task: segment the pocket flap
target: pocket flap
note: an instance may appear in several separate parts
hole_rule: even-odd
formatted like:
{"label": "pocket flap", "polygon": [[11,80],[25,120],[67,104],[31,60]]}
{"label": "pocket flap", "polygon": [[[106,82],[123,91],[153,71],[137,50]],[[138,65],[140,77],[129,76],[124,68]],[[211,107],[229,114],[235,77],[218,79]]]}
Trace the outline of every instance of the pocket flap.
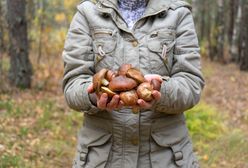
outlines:
{"label": "pocket flap", "polygon": [[96,147],[101,146],[108,143],[107,142],[111,139],[112,134],[109,133],[103,130],[97,130],[90,128],[86,127],[82,127],[79,133],[79,146],[78,144],[79,160],[84,163],[85,163],[87,159],[86,160],[89,151],[91,147]]}
{"label": "pocket flap", "polygon": [[162,118],[156,120],[153,125],[152,127],[152,131],[151,135],[154,140],[158,145],[166,147],[170,147],[174,144],[178,143],[179,142],[188,135],[188,131],[186,126],[185,125],[184,116],[180,116],[176,115],[178,116],[174,116],[167,120]]}
{"label": "pocket flap", "polygon": [[116,37],[114,31],[107,29],[95,29],[94,32],[93,49],[95,53],[99,53],[99,48],[101,45],[102,50],[107,54],[108,53],[114,52],[113,51],[116,47],[116,39],[113,37]]}
{"label": "pocket flap", "polygon": [[175,44],[175,41],[161,40],[162,39],[158,40],[157,40],[153,39],[155,40],[149,40],[148,42],[148,46],[149,50],[154,51],[152,52],[162,53],[163,49],[163,46],[166,45],[167,49],[167,53],[172,49]]}
{"label": "pocket flap", "polygon": [[108,39],[98,39],[95,41],[93,41],[93,48],[94,52],[99,54],[99,47],[101,47],[103,51],[107,54],[111,53],[112,52],[113,52],[116,47],[116,42],[114,40]]}
{"label": "pocket flap", "polygon": [[167,30],[161,30],[152,32],[149,36],[150,36],[148,40],[148,47],[151,51],[155,52],[162,53],[163,47],[165,44],[167,47],[167,52],[169,52],[173,47],[175,43],[175,32],[173,30],[169,30],[165,29]]}

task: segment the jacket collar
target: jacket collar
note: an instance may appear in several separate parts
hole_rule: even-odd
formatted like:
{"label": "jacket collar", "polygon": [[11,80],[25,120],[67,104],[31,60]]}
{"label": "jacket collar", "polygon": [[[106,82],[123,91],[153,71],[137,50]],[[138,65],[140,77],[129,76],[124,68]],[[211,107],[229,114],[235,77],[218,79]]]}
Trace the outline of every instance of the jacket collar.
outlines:
{"label": "jacket collar", "polygon": [[[157,14],[163,11],[167,12],[170,6],[170,4],[175,0],[149,0],[144,16],[148,16]],[[103,10],[104,12],[104,8],[111,8],[115,10],[116,11],[118,11],[118,0],[99,0],[98,3],[103,6],[100,7],[103,8],[102,12]]]}

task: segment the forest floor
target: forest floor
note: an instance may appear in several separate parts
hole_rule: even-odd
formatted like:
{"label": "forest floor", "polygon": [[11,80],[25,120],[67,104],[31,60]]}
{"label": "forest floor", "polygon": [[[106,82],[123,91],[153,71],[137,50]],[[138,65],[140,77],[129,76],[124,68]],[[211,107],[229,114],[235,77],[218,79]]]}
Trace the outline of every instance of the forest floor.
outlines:
{"label": "forest floor", "polygon": [[[54,61],[41,63],[34,67],[33,86],[31,90],[17,90],[10,87],[6,84],[6,76],[9,63],[7,59],[3,59],[3,74],[0,80],[0,168],[58,168],[71,167],[72,160],[74,156],[76,143],[76,134],[82,123],[83,118],[83,114],[75,112],[69,109],[65,103],[61,88],[62,68],[62,63],[54,64]],[[206,81],[206,86],[204,90],[201,102],[193,109],[186,112],[187,122],[193,141],[196,152],[203,168],[248,168],[248,72],[240,72],[236,65],[231,64],[223,65],[203,59],[203,71]]]}

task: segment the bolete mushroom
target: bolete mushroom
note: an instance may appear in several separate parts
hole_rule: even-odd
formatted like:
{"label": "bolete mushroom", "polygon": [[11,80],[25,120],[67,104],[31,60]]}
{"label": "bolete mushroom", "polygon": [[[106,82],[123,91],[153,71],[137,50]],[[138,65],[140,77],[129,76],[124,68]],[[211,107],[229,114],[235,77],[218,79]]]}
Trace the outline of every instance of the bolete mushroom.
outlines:
{"label": "bolete mushroom", "polygon": [[137,89],[137,93],[139,98],[144,100],[148,102],[151,101],[152,101],[153,98],[152,93],[153,89],[151,84],[148,82],[143,82],[145,83],[141,83],[138,87]]}
{"label": "bolete mushroom", "polygon": [[135,88],[135,86],[136,88],[138,84],[137,83],[134,79],[128,78],[125,76],[116,76],[118,77],[113,78],[111,82],[110,80],[109,86],[108,86],[110,90],[114,91],[115,92],[119,92],[131,90]]}
{"label": "bolete mushroom", "polygon": [[124,64],[119,68],[118,72],[118,76],[119,75],[125,76],[126,75],[128,70],[133,67],[132,66],[131,64]]}
{"label": "bolete mushroom", "polygon": [[117,76],[117,73],[111,70],[108,70],[106,74],[106,79],[109,81],[111,81],[113,78]]}
{"label": "bolete mushroom", "polygon": [[121,92],[120,94],[120,98],[123,102],[125,106],[132,106],[136,105],[138,100],[138,96],[135,90],[131,90],[129,91]]}
{"label": "bolete mushroom", "polygon": [[100,92],[102,84],[104,86],[108,86],[109,82],[106,80],[105,76],[108,70],[106,69],[102,69],[93,76],[93,87],[95,92],[98,93]]}
{"label": "bolete mushroom", "polygon": [[135,68],[132,68],[128,69],[128,70],[126,74],[126,76],[132,78],[138,82],[139,84],[144,82],[145,80],[144,76],[141,72],[141,71]]}

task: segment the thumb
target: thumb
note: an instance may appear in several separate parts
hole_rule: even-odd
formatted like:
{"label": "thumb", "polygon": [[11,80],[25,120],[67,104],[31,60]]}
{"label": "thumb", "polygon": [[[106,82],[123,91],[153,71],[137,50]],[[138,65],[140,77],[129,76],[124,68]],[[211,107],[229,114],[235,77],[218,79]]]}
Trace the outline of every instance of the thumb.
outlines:
{"label": "thumb", "polygon": [[93,85],[92,83],[88,86],[87,91],[89,93],[93,93],[94,92]]}

